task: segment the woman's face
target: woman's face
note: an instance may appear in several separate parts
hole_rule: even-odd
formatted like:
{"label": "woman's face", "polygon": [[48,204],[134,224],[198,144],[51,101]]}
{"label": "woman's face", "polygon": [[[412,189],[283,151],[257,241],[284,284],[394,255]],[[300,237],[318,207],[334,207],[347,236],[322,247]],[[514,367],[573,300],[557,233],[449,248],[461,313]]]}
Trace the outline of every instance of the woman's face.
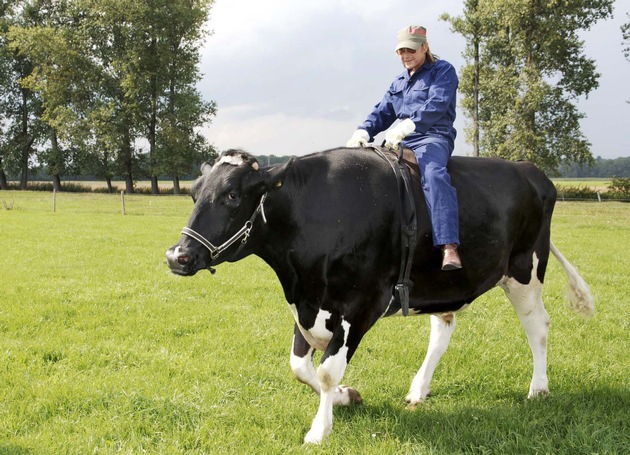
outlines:
{"label": "woman's face", "polygon": [[400,57],[402,63],[405,68],[411,72],[415,72],[418,68],[424,64],[426,57],[426,47],[424,43],[414,52],[412,49],[404,48],[398,50],[397,53]]}

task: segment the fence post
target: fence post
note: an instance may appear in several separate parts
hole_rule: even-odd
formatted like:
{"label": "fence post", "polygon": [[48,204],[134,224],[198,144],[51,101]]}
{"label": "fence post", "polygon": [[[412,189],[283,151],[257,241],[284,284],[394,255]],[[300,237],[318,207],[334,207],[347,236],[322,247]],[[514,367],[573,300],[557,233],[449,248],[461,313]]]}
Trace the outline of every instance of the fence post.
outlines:
{"label": "fence post", "polygon": [[602,201],[601,196],[599,191],[596,192],[598,200],[601,204]]}
{"label": "fence post", "polygon": [[56,189],[53,189],[53,212],[56,212],[56,196],[57,194]]}
{"label": "fence post", "polygon": [[124,190],[121,191],[121,195],[122,213],[124,215],[126,215],[125,202],[124,194]]}

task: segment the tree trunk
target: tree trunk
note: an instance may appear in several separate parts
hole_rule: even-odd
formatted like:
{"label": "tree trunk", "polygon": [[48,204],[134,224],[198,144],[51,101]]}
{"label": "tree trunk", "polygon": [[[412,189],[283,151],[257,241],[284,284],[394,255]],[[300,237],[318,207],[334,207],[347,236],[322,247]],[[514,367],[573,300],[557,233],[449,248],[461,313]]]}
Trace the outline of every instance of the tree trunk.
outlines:
{"label": "tree trunk", "polygon": [[21,144],[20,159],[20,166],[21,170],[20,181],[20,189],[25,190],[27,189],[28,177],[28,167],[30,154],[30,150],[32,143],[28,139],[28,96],[26,90],[22,88],[21,92],[22,96],[21,117],[22,128],[21,129],[19,144]]}
{"label": "tree trunk", "polygon": [[480,88],[479,86],[480,70],[479,47],[479,36],[474,36],[474,61],[473,97],[473,156],[478,157],[480,156],[479,143],[480,132],[479,117],[479,92]]}
{"label": "tree trunk", "polygon": [[[151,192],[154,196],[159,194],[159,190],[157,174],[156,138],[157,132],[157,120],[158,98],[157,75],[154,73],[151,77],[150,83],[151,97],[151,108],[148,137],[150,146],[149,153],[150,166],[151,184]],[[156,54],[156,38],[154,37],[151,42],[151,50],[152,54]],[[157,60],[157,55],[154,56]]]}
{"label": "tree trunk", "polygon": [[121,153],[122,157],[124,174],[125,184],[125,190],[127,194],[134,194],[133,163],[133,148],[131,142],[131,136],[128,125],[123,134],[123,143]]}
{"label": "tree trunk", "polygon": [[53,189],[58,192],[62,191],[60,175],[58,174],[53,174],[52,177]]}
{"label": "tree trunk", "polygon": [[50,167],[52,168],[52,175],[53,189],[58,192],[61,191],[61,182],[59,169],[61,169],[62,165],[59,161],[64,160],[60,157],[58,140],[56,130],[52,127],[51,136],[51,143],[53,162]]}
{"label": "tree trunk", "polygon": [[173,180],[173,192],[175,195],[179,195],[181,191],[180,186],[180,180],[178,175],[174,175]]}
{"label": "tree trunk", "polygon": [[[6,175],[3,169],[1,167],[0,170],[0,190],[8,190],[8,184]],[[1,166],[1,162],[0,160],[0,164]]]}
{"label": "tree trunk", "polygon": [[112,179],[110,176],[106,176],[105,178],[108,190],[108,193],[113,193]]}

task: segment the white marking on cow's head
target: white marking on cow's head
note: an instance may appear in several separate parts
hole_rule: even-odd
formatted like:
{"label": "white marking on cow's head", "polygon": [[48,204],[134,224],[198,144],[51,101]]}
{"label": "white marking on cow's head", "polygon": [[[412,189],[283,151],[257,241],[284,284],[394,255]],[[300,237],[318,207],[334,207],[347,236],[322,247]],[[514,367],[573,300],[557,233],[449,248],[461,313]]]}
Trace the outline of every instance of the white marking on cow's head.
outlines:
{"label": "white marking on cow's head", "polygon": [[[241,154],[234,154],[232,155],[228,155],[222,156],[219,160],[217,164],[227,164],[235,166],[239,166],[247,163],[243,158]],[[259,170],[259,165],[257,162],[253,162],[251,165],[254,170]]]}
{"label": "white marking on cow's head", "polygon": [[221,157],[217,164],[222,164],[222,163],[231,165],[238,166],[244,163],[244,161],[241,155],[227,155]]}

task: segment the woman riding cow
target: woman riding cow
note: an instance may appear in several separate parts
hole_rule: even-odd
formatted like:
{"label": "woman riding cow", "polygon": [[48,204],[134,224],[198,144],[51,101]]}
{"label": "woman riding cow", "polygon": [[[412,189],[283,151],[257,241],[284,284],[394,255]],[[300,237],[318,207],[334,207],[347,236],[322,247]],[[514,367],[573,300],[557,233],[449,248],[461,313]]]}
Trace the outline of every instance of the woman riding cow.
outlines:
{"label": "woman riding cow", "polygon": [[385,133],[386,145],[396,150],[400,143],[414,151],[420,168],[423,188],[433,229],[433,244],[442,248],[443,255],[442,270],[454,270],[462,267],[457,249],[459,242],[459,228],[457,194],[451,183],[446,167],[454,148],[456,131],[453,125],[456,114],[456,92],[458,85],[458,78],[452,65],[432,54],[427,41],[425,27],[412,25],[398,31],[396,51],[405,69],[392,83],[388,91],[347,143],[347,147],[364,147],[379,133],[388,129],[397,120],[401,121]]}

